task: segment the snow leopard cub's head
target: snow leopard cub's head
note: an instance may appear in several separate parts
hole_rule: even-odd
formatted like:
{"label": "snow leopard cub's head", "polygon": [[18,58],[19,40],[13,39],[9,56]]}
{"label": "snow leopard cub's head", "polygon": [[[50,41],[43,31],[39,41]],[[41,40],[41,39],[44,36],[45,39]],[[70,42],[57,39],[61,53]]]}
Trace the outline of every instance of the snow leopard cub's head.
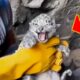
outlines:
{"label": "snow leopard cub's head", "polygon": [[55,20],[51,20],[51,18],[46,14],[41,14],[35,18],[29,23],[30,27],[29,29],[34,35],[36,39],[40,42],[47,42],[49,38],[51,38],[54,34],[56,31],[56,27]]}

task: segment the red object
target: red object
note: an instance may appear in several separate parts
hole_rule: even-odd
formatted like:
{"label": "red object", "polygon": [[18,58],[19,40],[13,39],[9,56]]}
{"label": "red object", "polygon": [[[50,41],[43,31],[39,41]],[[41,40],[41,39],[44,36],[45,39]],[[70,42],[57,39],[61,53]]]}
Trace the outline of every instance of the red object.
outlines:
{"label": "red object", "polygon": [[74,21],[72,28],[72,31],[77,33],[80,34],[80,19],[79,15],[76,15]]}

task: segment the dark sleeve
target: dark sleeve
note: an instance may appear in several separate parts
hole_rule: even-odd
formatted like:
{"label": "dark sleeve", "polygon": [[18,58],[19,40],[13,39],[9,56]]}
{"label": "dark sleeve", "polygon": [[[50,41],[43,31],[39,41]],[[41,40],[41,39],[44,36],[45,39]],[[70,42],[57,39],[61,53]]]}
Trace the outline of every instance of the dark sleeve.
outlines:
{"label": "dark sleeve", "polygon": [[11,7],[9,1],[10,0],[0,0],[0,15],[2,19],[5,26],[7,32],[9,29],[11,29],[12,23],[12,12]]}
{"label": "dark sleeve", "polygon": [[0,19],[0,45],[4,42],[6,35],[6,30],[3,22],[1,16]]}

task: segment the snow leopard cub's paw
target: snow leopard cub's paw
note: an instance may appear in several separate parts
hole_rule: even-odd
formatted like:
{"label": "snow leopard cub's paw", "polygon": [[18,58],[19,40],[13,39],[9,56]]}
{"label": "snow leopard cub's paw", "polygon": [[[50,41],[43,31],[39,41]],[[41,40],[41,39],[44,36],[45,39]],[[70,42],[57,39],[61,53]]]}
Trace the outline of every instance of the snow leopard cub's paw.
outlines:
{"label": "snow leopard cub's paw", "polygon": [[25,48],[29,48],[33,47],[36,43],[37,41],[33,34],[32,33],[28,31],[26,35],[24,37],[19,46],[20,48],[25,47]]}
{"label": "snow leopard cub's paw", "polygon": [[21,79],[24,80],[33,80],[32,77],[33,76],[26,75]]}

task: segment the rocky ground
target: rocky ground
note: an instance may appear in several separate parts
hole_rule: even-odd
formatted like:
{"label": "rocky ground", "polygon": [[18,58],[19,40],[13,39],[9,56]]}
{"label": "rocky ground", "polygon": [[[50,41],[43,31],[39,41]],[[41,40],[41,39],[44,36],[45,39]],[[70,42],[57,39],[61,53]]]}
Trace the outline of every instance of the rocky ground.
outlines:
{"label": "rocky ground", "polygon": [[69,38],[71,36],[72,32],[71,33],[71,28],[73,21],[74,18],[76,14],[80,14],[80,0],[10,0],[12,8],[13,14],[13,24],[16,28],[16,31],[19,36],[17,37],[22,37],[28,29],[29,27],[28,25],[29,21],[39,14],[44,12],[45,13],[49,14],[53,19],[54,17],[56,21],[56,25],[57,23],[59,27],[57,32],[59,32],[56,34],[59,34],[61,38]]}

